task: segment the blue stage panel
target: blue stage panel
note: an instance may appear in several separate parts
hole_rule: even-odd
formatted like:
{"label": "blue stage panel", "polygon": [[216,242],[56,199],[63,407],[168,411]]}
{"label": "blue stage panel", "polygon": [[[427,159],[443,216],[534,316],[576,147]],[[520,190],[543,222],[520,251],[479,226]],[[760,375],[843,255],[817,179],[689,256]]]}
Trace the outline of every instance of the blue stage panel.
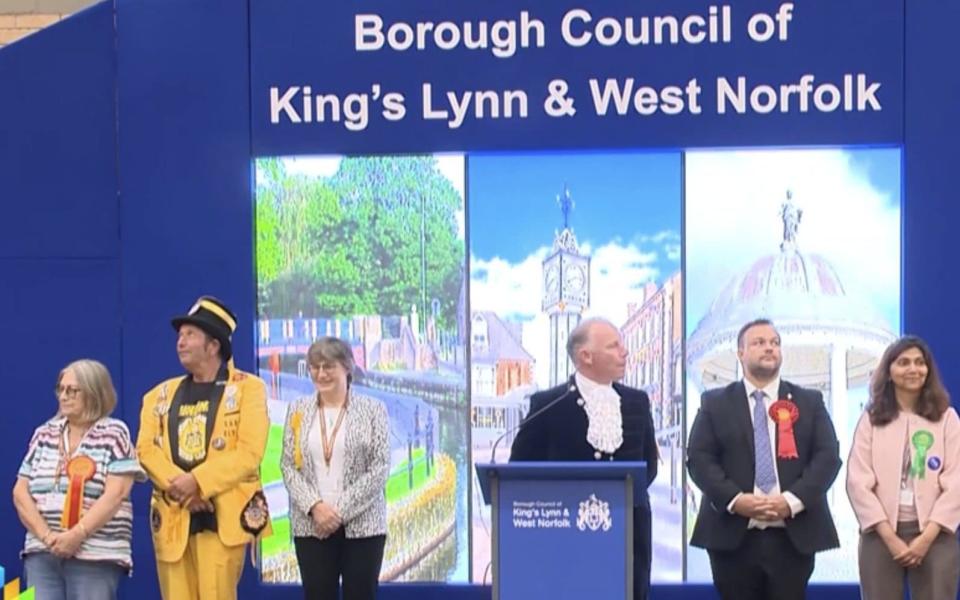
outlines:
{"label": "blue stage panel", "polygon": [[941,3],[907,2],[905,28],[907,41],[905,91],[906,98],[904,171],[905,191],[903,239],[904,256],[903,277],[904,331],[923,336],[930,344],[936,356],[945,385],[956,397],[960,390],[960,372],[955,366],[960,360],[957,298],[960,288],[956,277],[958,213],[958,141],[960,137],[960,113],[957,101],[960,96],[960,73],[954,64],[956,45],[945,40],[955,40],[956,23],[960,22],[960,3]]}
{"label": "blue stage panel", "polygon": [[78,358],[91,358],[103,362],[108,368],[119,390],[121,375],[119,265],[117,260],[27,259],[0,259],[0,281],[4,287],[0,297],[0,313],[2,320],[0,343],[0,379],[4,384],[6,416],[0,420],[0,454],[3,458],[4,501],[0,503],[0,517],[5,534],[0,545],[0,564],[5,567],[10,578],[21,571],[19,553],[23,546],[23,532],[9,494],[34,429],[57,413],[57,401],[53,391],[61,368]]}
{"label": "blue stage panel", "polygon": [[112,3],[104,2],[0,50],[0,195],[4,224],[0,238],[0,257],[115,257],[119,249],[119,236],[115,137],[116,133],[114,27]]}

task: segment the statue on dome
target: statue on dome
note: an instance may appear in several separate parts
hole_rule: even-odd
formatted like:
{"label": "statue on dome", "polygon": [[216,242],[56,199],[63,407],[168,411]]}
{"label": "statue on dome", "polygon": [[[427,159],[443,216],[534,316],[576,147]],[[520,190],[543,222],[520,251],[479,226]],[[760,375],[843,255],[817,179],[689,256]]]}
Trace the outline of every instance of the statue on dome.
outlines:
{"label": "statue on dome", "polygon": [[802,217],[803,211],[794,204],[792,200],[792,191],[788,189],[786,192],[786,200],[781,206],[781,217],[783,224],[783,240],[780,246],[781,250],[792,249],[796,249],[796,241],[799,224]]}

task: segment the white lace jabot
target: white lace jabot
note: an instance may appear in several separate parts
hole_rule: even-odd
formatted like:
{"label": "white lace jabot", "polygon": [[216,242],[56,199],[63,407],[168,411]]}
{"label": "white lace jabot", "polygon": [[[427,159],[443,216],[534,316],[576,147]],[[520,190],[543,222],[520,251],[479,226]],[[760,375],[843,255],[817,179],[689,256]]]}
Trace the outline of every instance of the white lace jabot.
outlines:
{"label": "white lace jabot", "polygon": [[583,406],[588,418],[587,442],[600,451],[611,454],[615,452],[623,443],[623,432],[621,406],[621,398],[611,385],[602,385],[591,380],[579,373],[575,373],[575,381],[583,401]]}

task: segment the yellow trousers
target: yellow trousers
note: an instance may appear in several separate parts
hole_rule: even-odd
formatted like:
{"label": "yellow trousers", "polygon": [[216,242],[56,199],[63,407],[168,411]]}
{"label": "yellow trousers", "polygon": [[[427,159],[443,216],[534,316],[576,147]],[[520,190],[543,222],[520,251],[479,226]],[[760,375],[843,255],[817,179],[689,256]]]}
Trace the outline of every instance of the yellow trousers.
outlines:
{"label": "yellow trousers", "polygon": [[189,536],[189,542],[181,559],[176,562],[157,561],[157,565],[161,594],[164,600],[237,600],[237,587],[244,565],[246,545],[232,546],[224,546],[215,532],[203,531]]}

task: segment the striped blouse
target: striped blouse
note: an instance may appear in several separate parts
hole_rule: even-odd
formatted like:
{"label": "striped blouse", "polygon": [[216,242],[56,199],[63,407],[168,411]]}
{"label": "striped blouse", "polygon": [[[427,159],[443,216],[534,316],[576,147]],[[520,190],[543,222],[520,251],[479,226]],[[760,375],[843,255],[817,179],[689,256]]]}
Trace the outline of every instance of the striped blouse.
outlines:
{"label": "striped blouse", "polygon": [[[28,480],[30,493],[50,529],[55,532],[63,531],[60,522],[69,481],[62,469],[61,452],[61,441],[66,428],[66,418],[54,417],[36,429],[17,475]],[[107,475],[132,475],[138,481],[146,480],[146,475],[138,463],[127,426],[119,420],[105,416],[94,423],[84,436],[76,449],[72,449],[71,457],[81,454],[91,457],[96,465],[96,473],[85,483],[83,504],[85,513],[104,492]],[[124,499],[115,515],[81,544],[75,558],[83,560],[112,562],[131,570],[132,505],[129,497]],[[28,530],[22,555],[49,551],[44,543]]]}

